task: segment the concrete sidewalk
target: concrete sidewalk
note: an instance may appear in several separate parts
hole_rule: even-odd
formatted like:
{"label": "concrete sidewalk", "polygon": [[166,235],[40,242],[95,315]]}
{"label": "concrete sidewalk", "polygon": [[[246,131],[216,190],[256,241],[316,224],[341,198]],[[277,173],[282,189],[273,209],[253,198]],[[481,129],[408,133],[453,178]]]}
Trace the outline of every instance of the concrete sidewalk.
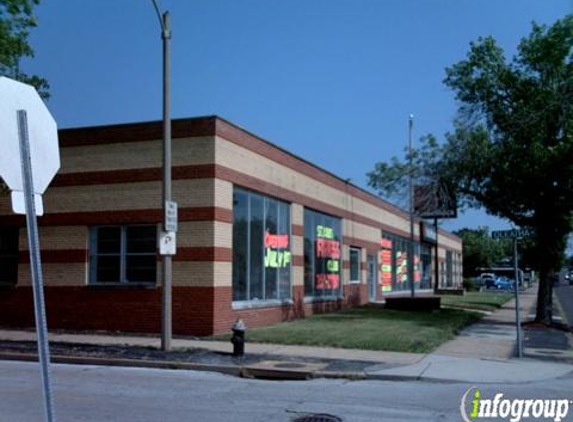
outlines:
{"label": "concrete sidewalk", "polygon": [[[322,359],[347,360],[356,360],[383,363],[391,365],[406,365],[413,364],[421,360],[426,355],[415,353],[405,353],[378,351],[342,349],[334,348],[253,343],[248,342],[246,346],[246,353],[263,355],[294,356]],[[160,339],[152,337],[130,336],[120,336],[100,334],[80,334],[52,333],[48,334],[50,342],[74,343],[96,345],[127,345],[160,348]],[[172,339],[172,345],[174,350],[194,348],[210,350],[215,352],[232,353],[232,346],[230,342],[181,339]],[[36,341],[36,333],[32,331],[0,330],[0,340],[17,341]]]}
{"label": "concrete sidewalk", "polygon": [[[516,356],[516,350],[515,299],[511,299],[500,309],[484,317],[481,321],[466,328],[454,339],[441,345],[433,354],[466,358],[501,359],[507,359]],[[520,293],[520,309],[522,322],[528,321],[530,316],[534,311],[536,303],[537,288],[531,288]]]}
{"label": "concrete sidewalk", "polygon": [[[328,348],[318,347],[247,343],[246,353],[269,357],[253,366],[239,367],[240,371],[267,373],[278,373],[289,365],[293,366],[293,362],[299,362],[305,367],[298,372],[307,371],[309,376],[330,376],[354,378],[397,380],[418,380],[485,383],[515,383],[532,382],[572,375],[573,368],[570,364],[534,359],[514,359],[516,339],[515,326],[515,303],[512,299],[499,310],[487,316],[481,321],[465,329],[454,339],[444,344],[434,352],[426,355],[422,354]],[[49,334],[52,342],[92,345],[141,346],[159,348],[159,339],[154,337],[118,335],[54,333]],[[360,373],[353,372],[330,374],[321,371],[321,366],[308,361],[314,359],[325,359],[339,361],[361,361],[369,363]],[[183,339],[173,339],[173,350],[192,349],[202,349],[218,352],[230,353],[232,349],[230,342]],[[19,330],[0,330],[0,340],[17,341],[35,341],[35,332]],[[530,289],[520,294],[520,307],[525,320],[533,311],[536,299],[536,289]],[[203,365],[200,369],[221,371],[220,367]],[[154,362],[149,362],[137,363],[143,366],[153,366]],[[280,360],[280,356],[289,358],[288,364]],[[193,366],[182,364],[180,368],[193,369]],[[156,366],[166,367],[164,363]],[[129,365],[129,361],[120,363]],[[81,363],[81,358],[74,363]]]}

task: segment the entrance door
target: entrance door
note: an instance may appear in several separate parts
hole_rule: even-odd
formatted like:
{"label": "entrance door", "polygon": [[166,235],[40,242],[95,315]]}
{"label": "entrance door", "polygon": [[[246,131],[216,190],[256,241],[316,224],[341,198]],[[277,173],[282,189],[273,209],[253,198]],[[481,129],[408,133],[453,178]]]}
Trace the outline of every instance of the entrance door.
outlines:
{"label": "entrance door", "polygon": [[367,275],[368,293],[369,301],[373,302],[377,300],[377,271],[376,256],[368,254],[367,257]]}

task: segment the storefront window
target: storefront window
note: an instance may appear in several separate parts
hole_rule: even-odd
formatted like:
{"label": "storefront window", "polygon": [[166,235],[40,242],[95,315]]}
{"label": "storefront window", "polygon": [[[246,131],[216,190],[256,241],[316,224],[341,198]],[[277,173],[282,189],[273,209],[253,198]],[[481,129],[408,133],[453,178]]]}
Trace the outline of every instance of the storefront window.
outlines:
{"label": "storefront window", "polygon": [[233,215],[233,301],[256,301],[283,300],[291,297],[290,269],[292,257],[290,247],[290,204],[240,188],[234,188]]}
{"label": "storefront window", "polygon": [[342,240],[341,219],[315,211],[304,209],[304,247],[305,269],[305,295],[313,297],[338,297],[342,296],[341,263],[341,248]]}
{"label": "storefront window", "polygon": [[[408,239],[398,236],[390,234],[383,234],[383,238],[381,242],[380,261],[380,282],[382,293],[399,292],[409,291],[411,287],[408,277],[409,243]],[[414,256],[413,260],[414,270],[414,287],[416,290],[421,289],[427,289],[431,287],[431,270],[428,270],[426,275],[424,263],[430,262],[429,251],[425,249],[417,243],[414,246]],[[430,279],[426,279],[429,275]]]}

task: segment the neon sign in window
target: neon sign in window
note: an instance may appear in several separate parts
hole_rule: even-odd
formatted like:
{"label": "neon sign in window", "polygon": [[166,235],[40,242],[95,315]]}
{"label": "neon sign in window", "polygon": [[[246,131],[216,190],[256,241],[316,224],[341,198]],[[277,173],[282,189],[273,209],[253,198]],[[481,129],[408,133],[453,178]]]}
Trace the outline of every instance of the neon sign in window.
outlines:
{"label": "neon sign in window", "polygon": [[291,261],[291,252],[288,250],[289,246],[289,234],[284,234],[280,235],[276,234],[272,234],[267,231],[264,238],[265,252],[264,262],[266,268],[283,268],[288,266]]}
{"label": "neon sign in window", "polygon": [[341,219],[312,210],[304,209],[304,249],[305,271],[305,296],[311,296],[330,297],[328,296],[340,297],[342,291],[341,238]]}

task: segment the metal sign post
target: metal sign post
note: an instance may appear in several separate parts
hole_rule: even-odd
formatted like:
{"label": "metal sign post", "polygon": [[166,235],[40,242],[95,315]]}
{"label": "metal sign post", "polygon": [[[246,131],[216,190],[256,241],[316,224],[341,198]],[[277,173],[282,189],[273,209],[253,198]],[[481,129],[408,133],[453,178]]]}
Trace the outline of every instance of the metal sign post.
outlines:
{"label": "metal sign post", "polygon": [[39,237],[36,217],[43,214],[42,196],[60,167],[57,125],[46,106],[36,91],[34,87],[0,75],[0,177],[10,191],[13,213],[26,215],[28,240],[36,326],[38,351],[45,408],[45,421],[56,422],[51,387],[49,365],[50,358],[49,353],[46,314],[44,302],[42,272],[40,257]]}
{"label": "metal sign post", "polygon": [[41,376],[45,406],[45,418],[47,422],[56,422],[51,384],[49,363],[50,359],[46,317],[44,301],[42,272],[37,221],[30,149],[26,110],[17,110],[18,133],[20,144],[20,156],[22,172],[22,178],[24,190],[27,230],[33,288],[35,317],[38,341],[38,352],[41,369]]}
{"label": "metal sign post", "polygon": [[514,288],[515,296],[516,320],[516,327],[517,357],[522,358],[523,354],[520,311],[519,290],[519,270],[518,265],[517,240],[520,238],[526,237],[531,235],[531,231],[526,229],[516,230],[518,229],[512,229],[510,230],[506,230],[492,231],[491,235],[493,239],[512,239],[513,241],[514,264],[515,284],[515,290]]}
{"label": "metal sign post", "polygon": [[517,349],[517,354],[520,359],[522,356],[522,349],[521,326],[520,311],[519,292],[518,265],[517,242],[517,237],[514,237],[513,241],[514,257],[515,283],[515,291],[516,311]]}

